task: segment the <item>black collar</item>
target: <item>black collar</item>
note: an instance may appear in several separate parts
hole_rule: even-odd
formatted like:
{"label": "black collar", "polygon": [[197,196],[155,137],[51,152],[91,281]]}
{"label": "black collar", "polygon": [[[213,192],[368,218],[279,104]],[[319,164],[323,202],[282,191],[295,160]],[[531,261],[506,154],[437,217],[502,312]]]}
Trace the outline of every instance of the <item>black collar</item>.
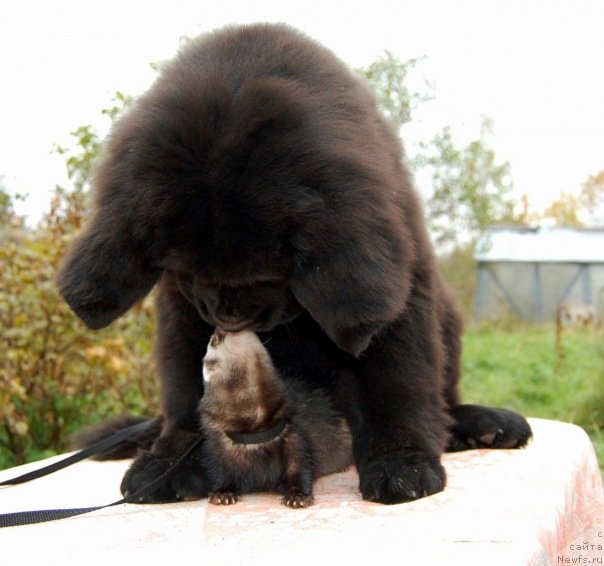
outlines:
{"label": "black collar", "polygon": [[238,433],[226,433],[229,438],[234,442],[238,444],[250,445],[266,443],[279,437],[284,430],[287,424],[287,419],[280,419],[276,424],[269,428],[258,432]]}

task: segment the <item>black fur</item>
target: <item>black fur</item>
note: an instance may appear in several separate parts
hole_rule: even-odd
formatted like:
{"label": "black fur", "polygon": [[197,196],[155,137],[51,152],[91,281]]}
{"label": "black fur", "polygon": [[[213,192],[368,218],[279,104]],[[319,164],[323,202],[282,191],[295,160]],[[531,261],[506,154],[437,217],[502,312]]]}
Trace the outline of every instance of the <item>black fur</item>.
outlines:
{"label": "black fur", "polygon": [[[443,490],[446,476],[438,458],[448,445],[453,447],[503,431],[521,445],[531,436],[526,420],[487,408],[461,411],[458,389],[461,322],[439,274],[398,136],[380,115],[366,86],[327,50],[286,26],[270,24],[227,28],[192,40],[162,72],[156,83],[114,127],[96,177],[96,206],[94,216],[75,244],[62,269],[58,283],[65,300],[88,325],[97,329],[110,323],[158,284],[158,325],[157,356],[163,394],[163,429],[150,454],[138,460],[124,479],[124,489],[132,491],[161,468],[185,436],[198,433],[196,410],[204,389],[199,377],[205,346],[215,326],[234,331],[244,327],[262,333],[277,367],[300,364],[296,370],[313,380],[312,366],[317,363],[342,376],[335,394],[349,418],[362,496],[385,504],[409,500]],[[200,465],[188,485],[205,484],[206,469]],[[302,359],[310,348],[320,361]]]}

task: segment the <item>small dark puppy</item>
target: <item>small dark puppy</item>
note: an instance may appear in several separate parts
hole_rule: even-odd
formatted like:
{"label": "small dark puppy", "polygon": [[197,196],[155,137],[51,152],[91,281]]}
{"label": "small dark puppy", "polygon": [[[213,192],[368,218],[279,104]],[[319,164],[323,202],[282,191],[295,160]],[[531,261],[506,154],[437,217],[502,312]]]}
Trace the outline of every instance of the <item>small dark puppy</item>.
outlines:
{"label": "small dark puppy", "polygon": [[352,443],[349,429],[342,415],[334,409],[333,403],[323,391],[311,388],[297,380],[282,380],[267,351],[254,332],[227,333],[216,330],[212,336],[203,364],[205,391],[200,404],[201,429],[206,439],[203,450],[210,480],[210,502],[216,504],[231,504],[236,502],[239,494],[263,491],[283,493],[282,504],[292,508],[307,507],[313,503],[312,486],[317,477],[345,469],[352,464]]}

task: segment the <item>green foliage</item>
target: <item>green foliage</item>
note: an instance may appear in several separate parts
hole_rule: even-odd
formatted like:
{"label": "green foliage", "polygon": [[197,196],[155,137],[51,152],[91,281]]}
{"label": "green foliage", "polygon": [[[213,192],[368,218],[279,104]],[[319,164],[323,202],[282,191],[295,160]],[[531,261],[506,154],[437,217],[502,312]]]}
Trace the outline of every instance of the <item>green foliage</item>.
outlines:
{"label": "green foliage", "polygon": [[508,162],[498,163],[495,152],[488,144],[487,139],[493,129],[490,120],[483,120],[480,137],[461,147],[456,145],[450,127],[446,127],[429,142],[420,144],[420,153],[414,160],[415,170],[427,168],[431,179],[432,193],[426,203],[426,210],[431,231],[437,246],[451,249],[471,242],[488,227],[512,219],[515,202],[511,196],[511,187],[510,166]]}
{"label": "green foliage", "polygon": [[5,235],[13,231],[22,229],[23,223],[23,219],[14,214],[13,200],[21,200],[25,198],[24,196],[19,194],[15,195],[11,195],[4,186],[3,178],[0,176],[0,244]]}
{"label": "green foliage", "polygon": [[[62,146],[55,146],[53,151],[65,157],[68,177],[72,184],[70,191],[84,193],[89,190],[96,161],[102,150],[102,141],[98,133],[91,124],[81,126],[70,134],[74,139],[74,148],[66,148]],[[112,122],[125,112],[132,103],[134,98],[118,91],[114,96],[111,107],[103,109],[101,113],[109,118]]]}
{"label": "green foliage", "polygon": [[580,202],[577,196],[562,191],[557,199],[550,203],[550,204],[543,213],[543,218],[549,219],[553,221],[555,225],[565,227],[571,226],[576,227],[583,226],[580,217]]}
{"label": "green foliage", "polygon": [[594,175],[590,175],[588,179],[583,184],[579,196],[580,213],[584,218],[584,224],[590,226],[604,226],[604,169]]}
{"label": "green foliage", "polygon": [[395,127],[399,128],[406,123],[411,121],[413,112],[420,103],[433,99],[432,86],[424,80],[423,90],[412,89],[409,85],[411,73],[422,59],[413,58],[403,62],[388,50],[384,54],[366,68],[356,70],[359,74],[365,77],[374,90],[383,113],[388,117]]}
{"label": "green foliage", "polygon": [[0,467],[17,464],[63,450],[67,447],[68,435],[82,425],[122,412],[144,413],[157,411],[157,397],[151,357],[151,337],[153,333],[153,314],[149,298],[104,332],[91,332],[76,318],[58,294],[55,279],[60,261],[65,256],[69,242],[80,229],[86,213],[87,187],[94,160],[100,149],[99,138],[90,126],[75,131],[76,149],[73,153],[62,149],[74,187],[69,191],[57,188],[49,210],[41,224],[35,229],[27,229],[8,204],[2,209],[5,215],[0,250],[0,348]]}
{"label": "green foliage", "polygon": [[556,199],[552,201],[540,217],[553,221],[555,225],[580,227],[584,226],[601,227],[604,223],[604,170],[595,175],[591,175],[583,184],[578,194],[574,194],[562,191]]}
{"label": "green foliage", "polygon": [[126,94],[119,91],[115,93],[113,100],[113,104],[111,107],[103,109],[101,114],[108,116],[112,122],[121,116],[132,104],[134,100],[132,96]]}
{"label": "green foliage", "polygon": [[563,354],[557,342],[554,325],[533,326],[515,323],[501,325],[490,325],[467,329],[464,338],[463,371],[462,389],[467,402],[507,407],[530,416],[572,422],[584,428],[592,439],[599,455],[600,465],[604,470],[604,329],[595,327],[577,328],[565,328],[561,338]]}
{"label": "green foliage", "polygon": [[43,225],[34,231],[13,232],[0,249],[0,334],[4,338],[0,343],[0,465],[18,464],[37,456],[64,450],[67,445],[67,435],[82,424],[120,412],[145,412],[156,405],[150,356],[153,317],[149,303],[141,305],[109,330],[99,333],[91,332],[74,316],[58,294],[55,283],[57,268],[71,238],[81,224],[83,207],[82,194],[58,192]]}
{"label": "green foliage", "polygon": [[12,210],[12,203],[9,195],[4,187],[2,183],[2,179],[0,177],[0,226],[2,226],[9,220]]}

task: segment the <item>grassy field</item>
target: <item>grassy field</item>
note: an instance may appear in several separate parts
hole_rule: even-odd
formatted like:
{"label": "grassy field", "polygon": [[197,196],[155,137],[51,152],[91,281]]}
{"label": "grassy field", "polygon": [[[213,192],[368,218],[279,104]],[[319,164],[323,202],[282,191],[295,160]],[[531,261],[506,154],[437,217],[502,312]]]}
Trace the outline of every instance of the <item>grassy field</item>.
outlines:
{"label": "grassy field", "polygon": [[465,402],[503,406],[533,417],[549,418],[574,423],[584,428],[594,443],[601,467],[604,472],[604,330],[595,328],[564,328],[557,338],[554,325],[534,326],[512,324],[468,329],[465,334],[463,362],[464,374],[462,385]]}

